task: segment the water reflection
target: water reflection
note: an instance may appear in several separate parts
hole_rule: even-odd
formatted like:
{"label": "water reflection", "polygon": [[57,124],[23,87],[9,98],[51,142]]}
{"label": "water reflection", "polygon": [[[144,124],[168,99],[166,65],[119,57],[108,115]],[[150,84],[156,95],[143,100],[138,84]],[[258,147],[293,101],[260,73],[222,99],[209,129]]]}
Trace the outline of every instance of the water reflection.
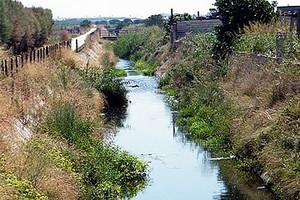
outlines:
{"label": "water reflection", "polygon": [[[150,177],[151,177],[150,185],[143,191],[138,194],[134,199],[151,200],[156,199],[171,200],[182,199],[244,199],[268,199],[261,196],[257,196],[253,198],[251,196],[242,194],[235,183],[240,180],[234,181],[230,180],[233,170],[230,161],[226,166],[224,161],[220,163],[222,167],[220,170],[219,163],[210,160],[211,156],[202,146],[194,142],[182,131],[175,125],[174,121],[175,115],[166,104],[164,100],[164,96],[157,91],[157,83],[155,78],[142,76],[132,72],[131,63],[127,61],[121,60],[117,67],[128,70],[128,77],[125,78],[124,83],[129,91],[128,95],[129,103],[126,113],[126,117],[123,121],[123,126],[119,128],[114,140],[115,144],[147,161],[151,169]],[[223,173],[228,175],[224,177]],[[237,178],[233,175],[232,178]],[[228,183],[233,182],[233,184]]]}

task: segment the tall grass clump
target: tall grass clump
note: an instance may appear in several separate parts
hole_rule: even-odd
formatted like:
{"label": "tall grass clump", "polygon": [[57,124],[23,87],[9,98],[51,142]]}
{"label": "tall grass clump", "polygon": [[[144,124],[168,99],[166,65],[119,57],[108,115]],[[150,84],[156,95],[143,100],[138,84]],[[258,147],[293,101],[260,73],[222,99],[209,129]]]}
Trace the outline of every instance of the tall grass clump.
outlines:
{"label": "tall grass clump", "polygon": [[65,139],[74,150],[69,152],[76,173],[80,174],[84,188],[81,194],[82,199],[113,199],[129,197],[136,195],[137,191],[145,187],[146,183],[145,175],[147,164],[126,152],[121,150],[116,147],[106,145],[102,142],[92,137],[93,133],[93,123],[82,118],[76,111],[75,105],[67,104],[60,104],[54,108],[52,112],[49,113],[44,125],[44,131],[49,133],[51,135]]}
{"label": "tall grass clump", "polygon": [[102,70],[92,69],[91,70],[87,72],[83,71],[80,71],[80,74],[84,80],[85,81],[92,87],[96,88],[99,92],[103,93],[106,99],[106,105],[109,107],[119,107],[126,106],[127,104],[127,91],[125,87],[122,82],[122,77],[126,76],[126,72],[124,70],[120,70],[113,67],[108,67]]}
{"label": "tall grass clump", "polygon": [[160,82],[160,86],[169,95],[178,100],[176,107],[179,111],[177,123],[187,131],[194,140],[204,144],[204,146],[211,150],[219,151],[221,149],[229,149],[230,147],[229,136],[231,119],[230,114],[230,105],[219,86],[213,65],[214,63],[211,57],[212,53],[212,49],[216,39],[214,33],[201,33],[189,35],[179,48],[177,55],[174,56],[177,62],[167,70],[165,75]]}
{"label": "tall grass clump", "polygon": [[33,187],[31,182],[26,180],[23,180],[19,178],[12,174],[5,174],[0,172],[0,189],[1,199],[13,199],[18,200],[16,199],[31,200],[47,200],[48,198],[44,195],[41,194]]}
{"label": "tall grass clump", "polygon": [[164,49],[161,47],[165,44],[164,35],[164,31],[158,27],[154,26],[145,28],[138,32],[125,34],[126,35],[121,35],[118,39],[114,44],[113,48],[115,53],[118,57],[131,60],[136,63],[135,65],[137,69],[146,75],[153,75],[159,64],[159,56],[163,53]]}
{"label": "tall grass clump", "polygon": [[267,24],[254,23],[244,29],[245,33],[235,42],[235,51],[259,54],[271,57],[276,57],[276,39],[279,33],[283,34],[279,40],[280,44],[282,47],[282,51],[284,58],[289,59],[300,58],[300,42],[295,33],[289,31],[289,26],[285,25],[280,22],[275,22]]}

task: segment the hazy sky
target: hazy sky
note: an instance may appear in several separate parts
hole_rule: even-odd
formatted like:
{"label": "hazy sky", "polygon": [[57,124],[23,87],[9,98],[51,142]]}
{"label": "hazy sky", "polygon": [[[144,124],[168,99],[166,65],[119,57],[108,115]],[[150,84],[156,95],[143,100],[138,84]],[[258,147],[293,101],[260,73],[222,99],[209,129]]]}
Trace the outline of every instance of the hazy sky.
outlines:
{"label": "hazy sky", "polygon": [[[29,7],[33,6],[38,7],[48,8],[52,10],[54,18],[60,17],[64,18],[79,17],[110,16],[116,16],[135,17],[146,18],[151,15],[155,14],[166,13],[170,13],[170,9],[173,8],[175,13],[182,13],[186,12],[192,14],[196,14],[198,10],[199,12],[204,15],[207,13],[209,8],[213,7],[212,5],[216,0],[104,0],[106,1],[98,0],[39,0],[20,0],[25,6]],[[279,6],[294,5],[300,5],[299,0],[278,0]]]}

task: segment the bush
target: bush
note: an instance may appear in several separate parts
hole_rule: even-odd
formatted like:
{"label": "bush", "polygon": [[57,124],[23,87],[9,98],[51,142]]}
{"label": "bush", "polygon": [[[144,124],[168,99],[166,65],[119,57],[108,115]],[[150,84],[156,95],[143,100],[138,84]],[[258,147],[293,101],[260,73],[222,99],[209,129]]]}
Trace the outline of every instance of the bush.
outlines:
{"label": "bush", "polygon": [[[76,173],[81,175],[84,187],[82,194],[82,199],[112,199],[129,197],[133,197],[141,189],[145,186],[147,182],[143,174],[146,172],[147,164],[126,152],[114,147],[106,145],[92,137],[93,129],[93,123],[83,119],[77,114],[74,106],[69,104],[63,104],[55,107],[53,111],[48,115],[44,128],[49,133],[63,138],[78,151],[73,150],[70,153]],[[82,152],[78,154],[77,151]]]}
{"label": "bush", "polygon": [[[289,32],[287,27],[282,27],[282,24],[278,23],[279,22],[275,22],[270,24],[265,24],[255,23],[250,25],[249,27],[245,28],[245,32],[235,43],[235,50],[238,51],[253,53],[258,54],[262,54],[267,56],[276,57],[276,39],[278,32]],[[295,58],[300,57],[300,42],[296,35],[292,33],[286,33],[286,35],[281,38],[282,51],[284,58],[291,59]]]}
{"label": "bush", "polygon": [[63,105],[58,105],[54,107],[53,112],[49,115],[46,126],[48,128],[48,132],[52,134],[63,138],[67,140],[68,142],[73,143],[79,141],[85,135],[87,138],[92,133],[93,129],[93,125],[92,123],[88,121],[82,120],[80,118],[76,113],[75,106],[70,104],[61,104]]}
{"label": "bush", "polygon": [[135,62],[134,66],[136,70],[142,73],[147,76],[153,76],[156,70],[156,67],[151,65],[147,63],[142,60],[138,60],[140,61]]}
{"label": "bush", "polygon": [[183,60],[176,63],[169,69],[164,77],[160,82],[160,86],[170,95],[176,98],[179,103],[175,106],[179,111],[177,123],[187,131],[194,140],[204,144],[205,147],[211,150],[219,151],[221,149],[229,149],[230,147],[229,136],[231,119],[230,112],[230,105],[226,100],[219,87],[218,81],[215,79],[211,56],[212,54],[212,49],[217,39],[213,33],[190,34],[180,47],[179,51],[183,54],[182,57]]}
{"label": "bush", "polygon": [[229,149],[230,145],[229,141],[230,123],[231,118],[230,115],[230,105],[225,101],[223,96],[216,83],[214,82],[207,82],[202,85],[198,85],[185,93],[179,106],[179,114],[178,121],[179,125],[189,132],[194,140],[203,143],[205,147],[216,152],[224,148]]}
{"label": "bush", "polygon": [[121,58],[130,59],[133,61],[143,60],[148,63],[151,63],[152,66],[158,63],[156,56],[157,53],[159,52],[164,40],[164,31],[158,27],[147,27],[139,32],[124,34],[126,35],[121,35],[115,43],[113,47],[115,54]]}
{"label": "bush", "polygon": [[95,88],[100,92],[104,94],[106,98],[106,102],[108,107],[121,107],[127,105],[127,97],[126,99],[127,92],[126,88],[124,86],[120,77],[126,76],[126,72],[124,70],[120,70],[112,67],[107,67],[109,68],[106,68],[102,71],[93,69],[87,72],[81,71],[80,72],[81,75],[86,82],[90,85]]}
{"label": "bush", "polygon": [[12,199],[33,200],[46,200],[49,199],[45,196],[37,192],[29,181],[19,179],[19,178],[11,174],[6,174],[0,173],[0,189],[1,197],[5,199]]}

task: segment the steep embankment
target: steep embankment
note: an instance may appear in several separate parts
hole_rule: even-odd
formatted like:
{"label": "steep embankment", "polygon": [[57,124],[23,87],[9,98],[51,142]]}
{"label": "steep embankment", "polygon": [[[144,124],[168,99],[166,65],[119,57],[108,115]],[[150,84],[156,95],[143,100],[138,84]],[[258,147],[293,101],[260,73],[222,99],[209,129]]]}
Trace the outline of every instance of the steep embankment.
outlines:
{"label": "steep embankment", "polygon": [[[208,55],[204,58],[203,49],[207,48],[208,41],[203,43],[203,38],[195,41],[195,36],[184,41],[181,47],[176,51],[185,52],[188,46],[193,48],[188,52],[193,55],[195,60],[189,61],[188,53],[179,58],[179,63],[172,63],[167,71],[166,77],[162,79],[164,88],[180,100],[179,106],[180,117],[178,123],[187,129],[196,140],[200,140],[209,149],[219,153],[221,148],[226,152],[237,156],[237,166],[242,170],[254,172],[259,175],[272,190],[280,197],[284,199],[295,199],[299,198],[299,132],[299,107],[300,83],[298,66],[294,64],[287,58],[286,63],[278,64],[274,59],[256,55],[263,52],[255,52],[249,51],[245,54],[234,54],[218,68],[215,68]],[[265,45],[259,41],[264,37],[256,38],[252,37],[248,43],[252,43],[255,49]],[[269,33],[265,42],[273,44],[274,37]],[[245,45],[245,38],[250,36],[246,34],[240,41],[240,45]],[[275,46],[271,46],[272,50],[274,52]],[[225,74],[219,77],[218,73]],[[197,50],[202,52],[197,55]],[[184,47],[186,43],[190,44]]]}
{"label": "steep embankment", "polygon": [[146,169],[146,164],[125,152],[113,147],[106,146],[102,141],[104,130],[101,114],[106,101],[104,93],[113,89],[118,92],[121,84],[115,86],[109,83],[116,83],[114,71],[110,66],[116,61],[109,44],[92,38],[80,54],[76,54],[67,50],[59,52],[43,62],[35,64],[28,64],[12,77],[1,77],[0,86],[0,152],[1,156],[0,163],[0,197],[6,199],[98,199],[129,197],[134,195],[136,191],[147,183],[141,175]]}
{"label": "steep embankment", "polygon": [[[161,75],[160,85],[172,99],[176,99],[172,105],[179,110],[177,123],[189,132],[190,136],[195,140],[201,142],[207,148],[220,155],[236,155],[236,165],[240,170],[257,174],[265,181],[266,185],[272,189],[281,199],[295,199],[300,198],[300,170],[299,159],[300,153],[299,149],[300,85],[299,66],[294,64],[300,52],[300,41],[292,34],[288,34],[286,38],[281,41],[284,62],[278,63],[272,57],[276,53],[275,36],[278,31],[287,29],[281,24],[262,25],[256,24],[251,26],[241,38],[236,41],[233,54],[222,62],[216,65],[212,57],[212,48],[216,41],[216,36],[212,33],[206,33],[188,36],[176,42],[175,48],[166,45],[164,38],[155,36],[158,32],[157,28],[147,29],[138,34],[126,36],[128,45],[122,45],[122,39],[114,46],[116,53],[131,58],[138,63],[146,63],[142,66],[160,66],[156,74]],[[142,39],[148,34],[148,39]],[[135,40],[129,38],[140,38]],[[256,56],[262,54],[266,56]],[[237,53],[241,51],[245,53]]]}

